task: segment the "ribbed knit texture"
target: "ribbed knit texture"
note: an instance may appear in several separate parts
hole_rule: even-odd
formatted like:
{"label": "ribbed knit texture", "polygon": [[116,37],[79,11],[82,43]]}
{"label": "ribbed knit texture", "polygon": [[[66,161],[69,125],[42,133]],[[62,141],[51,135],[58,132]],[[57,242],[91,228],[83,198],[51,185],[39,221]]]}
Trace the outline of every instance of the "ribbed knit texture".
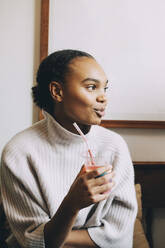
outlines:
{"label": "ribbed knit texture", "polygon": [[[1,169],[0,173],[1,177],[1,191],[4,208],[13,233],[21,247],[40,248],[45,247],[44,242],[43,229],[45,224],[54,215],[82,166],[84,162],[83,154],[85,153],[86,149],[84,142],[81,137],[68,131],[61,126],[47,113],[45,113],[45,119],[39,122],[13,137],[3,150]],[[90,131],[86,136],[94,155],[103,154],[110,164],[112,159],[113,169],[115,172],[115,185],[107,200],[83,209],[79,213],[74,225],[74,229],[87,229],[91,238],[99,247],[106,248],[131,248],[132,244],[134,223],[137,211],[137,206],[134,185],[134,173],[131,160],[127,146],[121,136],[111,131],[99,126],[92,126]]]}

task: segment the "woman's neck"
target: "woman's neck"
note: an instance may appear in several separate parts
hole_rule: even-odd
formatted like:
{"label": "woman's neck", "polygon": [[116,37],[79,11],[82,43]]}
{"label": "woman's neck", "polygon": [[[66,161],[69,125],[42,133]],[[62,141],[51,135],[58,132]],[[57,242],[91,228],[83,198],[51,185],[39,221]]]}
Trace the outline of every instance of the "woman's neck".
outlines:
{"label": "woman's neck", "polygon": [[[60,114],[55,113],[50,115],[52,115],[52,116],[62,127],[75,134],[79,134],[78,133],[74,126],[73,127],[73,123],[76,121],[66,118]],[[88,133],[91,127],[91,125],[81,124],[77,122],[77,124],[83,133],[86,134]]]}

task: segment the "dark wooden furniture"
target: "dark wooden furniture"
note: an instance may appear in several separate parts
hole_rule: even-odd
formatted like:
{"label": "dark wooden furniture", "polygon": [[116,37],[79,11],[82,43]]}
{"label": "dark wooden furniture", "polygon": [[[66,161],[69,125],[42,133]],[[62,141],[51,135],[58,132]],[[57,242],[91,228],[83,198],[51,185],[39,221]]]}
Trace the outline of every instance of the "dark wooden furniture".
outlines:
{"label": "dark wooden furniture", "polygon": [[152,248],[152,226],[153,212],[154,208],[165,208],[165,162],[134,162],[135,176],[135,183],[140,183],[142,190],[142,203],[143,209],[145,213],[146,231],[146,235],[151,247]]}
{"label": "dark wooden furniture", "polygon": [[135,174],[135,181],[136,183],[140,183],[142,188],[142,197],[143,207],[146,208],[165,208],[165,162],[134,162]]}

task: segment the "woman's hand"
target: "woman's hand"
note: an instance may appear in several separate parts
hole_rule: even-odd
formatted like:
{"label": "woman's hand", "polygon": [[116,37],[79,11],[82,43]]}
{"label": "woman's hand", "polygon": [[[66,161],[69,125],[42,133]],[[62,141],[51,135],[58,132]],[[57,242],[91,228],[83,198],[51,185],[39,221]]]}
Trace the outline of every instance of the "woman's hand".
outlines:
{"label": "woman's hand", "polygon": [[[80,209],[90,206],[90,205],[101,201],[107,198],[111,189],[114,184],[113,180],[114,174],[111,170],[111,167],[107,166],[98,167],[98,168],[90,172],[86,172],[85,167],[83,165],[80,171],[73,183],[67,195],[66,195],[57,211],[51,220],[46,224],[44,229],[45,247],[66,247],[62,245],[71,245],[72,248],[74,243],[79,244],[79,247],[96,247],[86,230],[76,230],[72,231],[72,228],[75,221],[77,215]],[[104,173],[106,175],[100,175]]]}
{"label": "woman's hand", "polygon": [[[114,172],[112,172],[112,167],[110,166],[103,166],[99,167],[96,169],[86,173],[85,166],[82,166],[81,170],[80,171],[72,185],[68,193],[65,198],[71,205],[74,211],[78,211],[83,208],[90,206],[90,205],[101,201],[107,199],[112,188],[114,184],[113,178],[114,176]],[[100,175],[102,174],[105,173],[105,175],[101,176]]]}

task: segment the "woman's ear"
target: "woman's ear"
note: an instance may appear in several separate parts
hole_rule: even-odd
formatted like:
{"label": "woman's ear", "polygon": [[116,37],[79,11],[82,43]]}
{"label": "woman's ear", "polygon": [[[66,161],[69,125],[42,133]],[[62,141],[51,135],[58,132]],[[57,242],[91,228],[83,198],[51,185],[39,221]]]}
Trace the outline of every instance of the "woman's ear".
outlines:
{"label": "woman's ear", "polygon": [[55,101],[60,102],[63,100],[63,92],[62,85],[58,82],[54,81],[49,84],[49,89],[52,97]]}

